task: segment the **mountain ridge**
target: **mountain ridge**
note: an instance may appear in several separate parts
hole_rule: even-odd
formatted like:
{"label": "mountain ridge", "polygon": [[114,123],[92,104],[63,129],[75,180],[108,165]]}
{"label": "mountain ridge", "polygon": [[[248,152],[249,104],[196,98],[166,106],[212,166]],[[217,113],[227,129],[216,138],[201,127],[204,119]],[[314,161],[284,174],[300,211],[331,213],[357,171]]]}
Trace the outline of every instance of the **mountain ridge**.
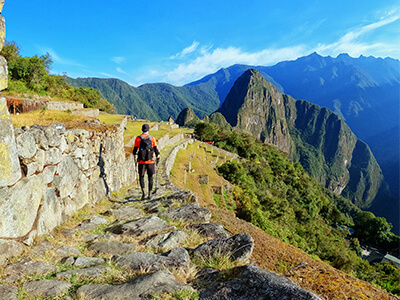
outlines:
{"label": "mountain ridge", "polygon": [[253,136],[263,141],[274,145],[280,150],[288,153],[293,161],[300,162],[307,171],[323,185],[336,193],[341,194],[349,198],[359,207],[368,208],[374,199],[382,182],[381,170],[367,144],[358,139],[342,119],[329,110],[306,101],[296,100],[288,95],[281,94],[271,83],[267,82],[257,70],[249,69],[238,78],[223,104],[217,111],[222,114],[233,127],[250,132]]}

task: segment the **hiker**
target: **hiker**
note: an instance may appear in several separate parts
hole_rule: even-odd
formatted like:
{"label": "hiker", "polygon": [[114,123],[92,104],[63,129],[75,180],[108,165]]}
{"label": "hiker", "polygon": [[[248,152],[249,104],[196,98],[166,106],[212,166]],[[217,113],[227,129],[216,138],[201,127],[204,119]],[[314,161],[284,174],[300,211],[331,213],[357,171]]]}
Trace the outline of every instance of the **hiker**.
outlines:
{"label": "hiker", "polygon": [[134,145],[133,153],[134,157],[137,154],[138,169],[139,179],[142,195],[141,201],[145,199],[145,187],[144,178],[146,171],[148,176],[148,199],[151,199],[151,194],[153,187],[153,176],[155,173],[155,167],[156,159],[158,163],[160,156],[160,154],[157,148],[157,144],[155,138],[149,135],[149,125],[145,123],[142,127],[142,134],[136,137]]}

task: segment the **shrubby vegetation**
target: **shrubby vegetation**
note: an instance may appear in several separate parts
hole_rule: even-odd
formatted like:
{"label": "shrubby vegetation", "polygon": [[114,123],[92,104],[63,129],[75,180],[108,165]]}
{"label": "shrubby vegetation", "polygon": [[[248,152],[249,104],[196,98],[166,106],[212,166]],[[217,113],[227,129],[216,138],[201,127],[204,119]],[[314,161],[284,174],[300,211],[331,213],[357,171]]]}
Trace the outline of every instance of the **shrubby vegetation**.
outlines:
{"label": "shrubby vegetation", "polygon": [[20,47],[14,42],[6,42],[0,54],[5,57],[8,63],[8,68],[9,76],[7,92],[11,94],[32,94],[47,95],[58,99],[78,101],[84,104],[85,108],[96,108],[110,113],[115,112],[114,106],[105,99],[103,99],[98,91],[92,88],[84,87],[73,87],[66,84],[64,76],[50,75],[49,72],[52,62],[53,62],[49,53],[41,56],[23,57],[20,56]]}
{"label": "shrubby vegetation", "polygon": [[[202,140],[211,140],[219,147],[240,155],[245,160],[226,163],[216,169],[222,176],[240,188],[234,196],[237,203],[236,213],[240,217],[252,223],[272,235],[330,263],[334,267],[354,275],[359,278],[381,286],[390,292],[400,294],[400,270],[396,267],[387,263],[376,264],[372,266],[360,258],[361,253],[360,242],[396,253],[399,251],[399,237],[390,232],[391,226],[384,218],[377,218],[372,213],[362,211],[348,200],[329,191],[308,175],[300,164],[291,162],[285,155],[274,148],[255,139],[250,134],[225,130],[220,129],[215,123],[198,123],[194,133]],[[355,234],[351,235],[346,227],[351,227],[355,229]]]}

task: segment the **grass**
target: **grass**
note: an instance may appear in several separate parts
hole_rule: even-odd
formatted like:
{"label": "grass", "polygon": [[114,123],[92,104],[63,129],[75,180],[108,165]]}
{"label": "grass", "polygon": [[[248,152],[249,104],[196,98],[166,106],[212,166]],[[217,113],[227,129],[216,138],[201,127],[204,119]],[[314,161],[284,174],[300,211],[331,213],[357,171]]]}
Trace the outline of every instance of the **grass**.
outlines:
{"label": "grass", "polygon": [[199,298],[199,292],[197,291],[192,290],[188,289],[183,289],[181,290],[175,291],[167,293],[162,293],[154,295],[151,299],[154,300],[198,300]]}
{"label": "grass", "polygon": [[[187,150],[179,150],[172,172],[174,176],[170,178],[174,185],[182,189],[189,189],[199,198],[206,203],[215,205],[215,200],[210,187],[213,186],[222,186],[229,183],[216,173],[209,160],[216,160],[210,155],[212,154],[207,152],[202,148],[198,148],[199,144],[199,141],[187,146]],[[198,175],[208,175],[209,179],[209,185],[201,185],[198,181]],[[186,173],[186,184],[184,184],[185,165],[189,164],[190,160],[192,172]],[[222,197],[219,197],[219,201],[221,202]]]}
{"label": "grass", "polygon": [[239,265],[236,261],[232,260],[231,257],[230,253],[226,253],[226,254],[219,252],[215,252],[205,257],[193,257],[192,262],[201,268],[210,268],[220,270],[229,270]]}
{"label": "grass", "polygon": [[17,115],[11,115],[12,122],[15,127],[30,126],[36,124],[45,126],[49,126],[55,123],[59,123],[68,124],[72,127],[74,123],[75,124],[83,122],[87,120],[92,120],[94,119],[89,117],[78,115],[74,115],[65,111],[36,110],[32,112],[24,113]]}

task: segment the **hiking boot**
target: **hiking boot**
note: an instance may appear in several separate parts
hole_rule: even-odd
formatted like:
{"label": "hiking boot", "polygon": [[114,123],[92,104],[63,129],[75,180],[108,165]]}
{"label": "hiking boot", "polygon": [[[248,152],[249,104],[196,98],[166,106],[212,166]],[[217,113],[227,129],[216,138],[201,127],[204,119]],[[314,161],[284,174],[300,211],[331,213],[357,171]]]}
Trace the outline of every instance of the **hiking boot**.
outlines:
{"label": "hiking boot", "polygon": [[140,200],[145,200],[146,198],[145,193],[143,188],[142,191],[142,196]]}

